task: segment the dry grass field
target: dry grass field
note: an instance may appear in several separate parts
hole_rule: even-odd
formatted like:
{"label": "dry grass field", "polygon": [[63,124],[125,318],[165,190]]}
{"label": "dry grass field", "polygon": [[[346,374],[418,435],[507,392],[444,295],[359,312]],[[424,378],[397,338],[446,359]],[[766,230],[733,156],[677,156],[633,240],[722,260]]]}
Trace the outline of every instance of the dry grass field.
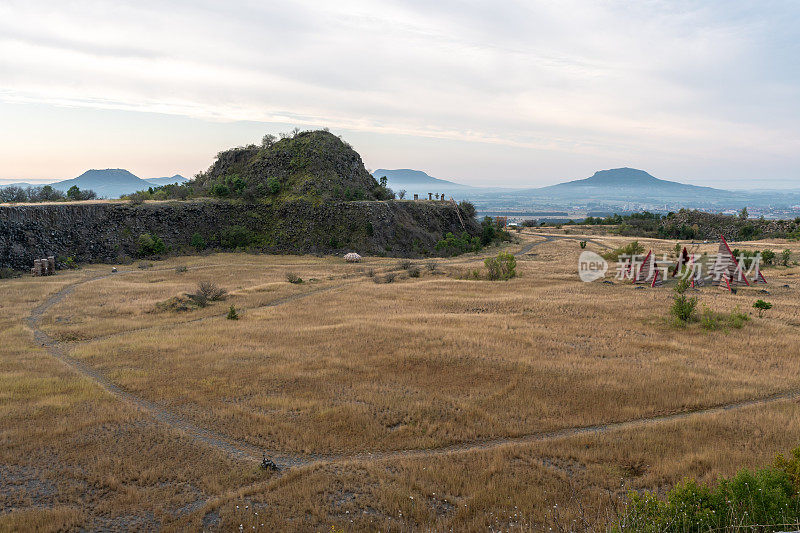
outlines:
{"label": "dry grass field", "polygon": [[[766,268],[768,296],[750,287],[731,294],[709,286],[697,293],[701,303],[722,314],[738,308],[752,317],[740,328],[676,327],[666,318],[673,294],[670,286],[641,290],[627,283],[582,283],[577,276],[579,230],[525,233],[507,250],[518,252],[518,277],[506,282],[474,281],[466,275],[497,249],[456,258],[414,261],[411,270],[398,259],[368,258],[356,265],[331,257],[219,254],[156,261],[148,268],[94,265],[48,277],[0,281],[0,530],[138,529],[209,530],[486,530],[597,529],[619,506],[626,489],[664,490],[688,474],[708,483],[743,466],[759,466],[800,443],[800,266]],[[194,291],[199,282],[212,282],[229,291],[227,299],[184,312],[161,309],[158,303]],[[586,249],[601,251],[628,243],[631,239],[593,234]],[[798,242],[736,243],[738,249],[791,249],[800,260]],[[272,473],[257,468],[262,449],[286,468]],[[639,240],[660,254],[673,248],[675,241]],[[775,306],[760,319],[751,306],[760,297]],[[239,312],[239,320],[225,319],[231,304]],[[287,273],[298,275],[304,283],[288,283]],[[714,243],[699,247],[714,254]]]}

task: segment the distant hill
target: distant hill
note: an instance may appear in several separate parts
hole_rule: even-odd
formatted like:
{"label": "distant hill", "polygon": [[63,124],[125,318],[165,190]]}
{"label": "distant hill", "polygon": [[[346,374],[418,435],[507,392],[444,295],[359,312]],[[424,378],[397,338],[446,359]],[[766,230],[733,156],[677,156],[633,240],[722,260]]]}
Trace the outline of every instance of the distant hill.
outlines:
{"label": "distant hill", "polygon": [[747,199],[743,193],[687,184],[657,178],[642,170],[630,168],[618,168],[595,172],[591,177],[539,188],[529,189],[523,192],[542,199],[567,200],[578,203],[595,202],[632,202],[654,204],[680,203],[686,206],[703,205],[739,205]]}
{"label": "distant hill", "polygon": [[71,186],[76,186],[83,190],[88,189],[95,191],[100,198],[117,198],[122,195],[150,188],[153,184],[136,176],[125,169],[93,169],[85,172],[78,177],[50,184],[53,188],[66,192]]}
{"label": "distant hill", "polygon": [[592,188],[603,189],[651,189],[655,188],[663,190],[706,192],[723,191],[709,187],[698,186],[660,179],[653,176],[645,171],[628,167],[597,171],[591,177],[562,183],[547,187],[540,188],[540,190],[558,190]]}
{"label": "distant hill", "polygon": [[188,179],[179,174],[170,177],[152,178],[146,178],[145,181],[158,186],[183,183],[189,181]]}
{"label": "distant hill", "polygon": [[430,189],[430,192],[437,192],[441,189],[451,190],[456,189],[471,189],[472,187],[433,177],[422,171],[410,169],[377,169],[371,174],[379,181],[381,177],[386,176],[388,180],[389,187],[397,190],[403,188],[412,189],[421,187]]}

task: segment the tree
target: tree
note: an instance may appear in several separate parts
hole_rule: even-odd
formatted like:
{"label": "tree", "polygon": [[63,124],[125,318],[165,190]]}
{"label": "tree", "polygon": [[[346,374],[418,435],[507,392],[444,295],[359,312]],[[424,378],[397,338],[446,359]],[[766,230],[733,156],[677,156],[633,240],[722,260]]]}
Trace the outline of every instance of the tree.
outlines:
{"label": "tree", "polygon": [[749,216],[748,211],[746,207],[743,207],[739,214],[740,219],[745,220],[747,220]]}
{"label": "tree", "polygon": [[789,266],[789,264],[791,260],[792,253],[790,249],[785,249],[781,254],[781,264],[784,266]]}
{"label": "tree", "polygon": [[382,176],[379,181],[380,181],[380,186],[385,188],[386,187],[388,186],[388,180],[387,176]]}
{"label": "tree", "polygon": [[276,141],[277,139],[275,135],[269,134],[267,134],[262,137],[261,145],[265,148],[271,147]]}
{"label": "tree", "polygon": [[764,311],[768,310],[772,308],[772,304],[763,300],[759,299],[753,305],[754,308],[758,310],[758,315],[760,319],[763,315]]}
{"label": "tree", "polygon": [[80,200],[81,192],[80,188],[78,186],[74,185],[68,189],[67,193],[67,198],[71,199],[72,200]]}
{"label": "tree", "polygon": [[401,189],[398,193],[398,198],[400,199],[404,199],[406,195],[407,191],[405,189]]}

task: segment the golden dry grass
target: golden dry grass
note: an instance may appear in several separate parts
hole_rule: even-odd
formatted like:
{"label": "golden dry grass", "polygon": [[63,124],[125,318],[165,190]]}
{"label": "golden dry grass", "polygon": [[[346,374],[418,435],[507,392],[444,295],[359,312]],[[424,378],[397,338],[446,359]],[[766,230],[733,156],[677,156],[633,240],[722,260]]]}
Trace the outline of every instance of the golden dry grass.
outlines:
{"label": "golden dry grass", "polygon": [[[578,243],[573,239],[544,242],[519,259],[517,280],[495,283],[460,279],[465,271],[481,267],[481,256],[439,260],[433,273],[420,260],[421,278],[409,278],[394,259],[372,258],[353,266],[332,258],[222,254],[156,262],[151,269],[109,275],[109,266],[94,266],[48,278],[25,278],[1,283],[0,428],[3,440],[4,484],[0,530],[31,527],[50,522],[64,526],[203,527],[238,528],[239,523],[271,529],[387,528],[402,529],[484,529],[496,523],[535,529],[551,521],[575,519],[579,501],[593,513],[608,506],[609,494],[617,494],[621,477],[631,487],[662,489],[688,473],[708,480],[744,465],[758,465],[798,444],[798,403],[787,401],[601,434],[428,457],[342,460],[296,469],[276,478],[164,426],[65,367],[34,343],[24,321],[33,307],[69,283],[104,276],[81,284],[45,312],[39,325],[54,338],[67,342],[71,355],[103,373],[113,383],[198,425],[239,441],[284,454],[348,456],[372,452],[426,448],[640,418],[713,406],[800,388],[798,267],[765,269],[771,295],[744,288],[734,295],[709,287],[699,293],[702,302],[721,313],[737,307],[748,313],[755,298],[769,299],[775,306],[763,319],[753,317],[742,329],[673,328],[665,317],[672,297],[669,287],[640,291],[627,284],[583,284],[576,278]],[[158,302],[193,290],[199,281],[213,281],[230,292],[228,300],[183,314],[155,309]],[[395,283],[374,283],[368,271],[400,273]],[[592,239],[612,248],[630,239],[596,234]],[[675,242],[639,239],[660,253],[671,250]],[[799,250],[796,242],[739,246]],[[229,304],[241,312],[238,322],[224,319]],[[307,280],[297,286],[286,281],[287,271]],[[524,235],[525,242],[543,242],[543,236]]]}

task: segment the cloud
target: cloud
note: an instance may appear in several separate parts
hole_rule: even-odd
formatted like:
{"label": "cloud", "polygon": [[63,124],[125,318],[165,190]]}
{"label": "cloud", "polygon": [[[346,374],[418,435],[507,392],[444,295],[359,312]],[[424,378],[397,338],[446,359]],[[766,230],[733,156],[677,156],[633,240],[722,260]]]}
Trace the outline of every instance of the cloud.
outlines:
{"label": "cloud", "polygon": [[471,2],[369,1],[264,3],[244,1],[217,2],[12,2],[0,7],[0,101],[165,113],[219,121],[247,120],[329,126],[353,131],[478,143],[609,159],[670,161],[682,158],[711,159],[720,176],[736,172],[742,161],[782,159],[787,176],[797,167],[800,141],[796,26],[800,10],[788,2],[602,2],[568,0],[557,2]]}

